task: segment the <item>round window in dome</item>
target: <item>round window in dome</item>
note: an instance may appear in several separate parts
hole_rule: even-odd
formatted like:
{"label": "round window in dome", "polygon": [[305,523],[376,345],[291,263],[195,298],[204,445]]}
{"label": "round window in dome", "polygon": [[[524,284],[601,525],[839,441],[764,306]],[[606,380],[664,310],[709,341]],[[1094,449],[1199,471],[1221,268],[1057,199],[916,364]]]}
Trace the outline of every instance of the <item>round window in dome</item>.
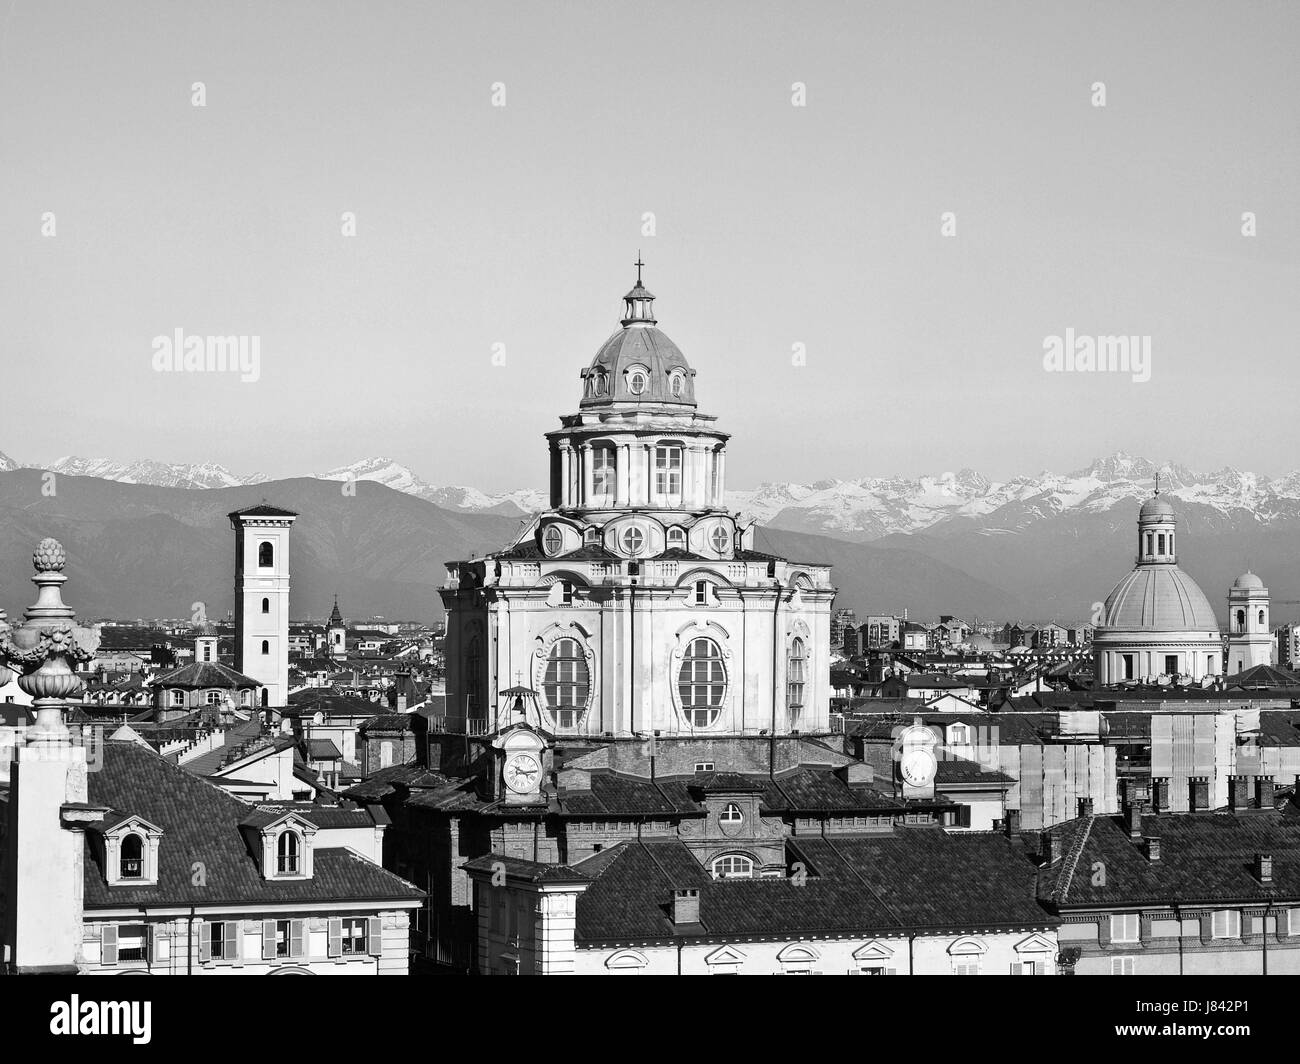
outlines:
{"label": "round window in dome", "polygon": [[543,539],[544,547],[547,554],[552,556],[559,553],[563,545],[563,537],[559,528],[553,525],[545,531]]}
{"label": "round window in dome", "polygon": [[729,541],[729,537],[727,531],[721,527],[716,527],[711,534],[710,539],[714,548],[717,552],[722,553],[726,551]]}
{"label": "round window in dome", "polygon": [[634,556],[640,554],[645,545],[645,534],[640,528],[630,527],[622,533],[622,543],[627,553]]}
{"label": "round window in dome", "polygon": [[681,373],[674,373],[671,378],[671,391],[673,396],[679,397],[683,394],[684,386],[684,381]]}
{"label": "round window in dome", "polygon": [[630,392],[635,395],[640,395],[644,393],[648,384],[648,377],[645,371],[640,369],[635,369],[629,374],[628,381],[628,387]]}

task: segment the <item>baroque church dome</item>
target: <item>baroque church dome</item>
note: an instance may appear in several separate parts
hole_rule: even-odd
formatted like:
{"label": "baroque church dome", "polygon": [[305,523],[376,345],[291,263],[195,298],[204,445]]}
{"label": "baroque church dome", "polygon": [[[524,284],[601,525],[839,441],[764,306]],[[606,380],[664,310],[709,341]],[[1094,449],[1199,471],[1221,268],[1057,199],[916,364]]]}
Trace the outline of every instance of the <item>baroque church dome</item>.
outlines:
{"label": "baroque church dome", "polygon": [[584,384],[580,409],[640,406],[695,408],[694,372],[677,346],[657,325],[653,310],[654,296],[643,285],[640,274],[642,263],[638,260],[638,277],[635,285],[624,298],[626,313],[620,328],[604,342],[588,367],[581,374]]}

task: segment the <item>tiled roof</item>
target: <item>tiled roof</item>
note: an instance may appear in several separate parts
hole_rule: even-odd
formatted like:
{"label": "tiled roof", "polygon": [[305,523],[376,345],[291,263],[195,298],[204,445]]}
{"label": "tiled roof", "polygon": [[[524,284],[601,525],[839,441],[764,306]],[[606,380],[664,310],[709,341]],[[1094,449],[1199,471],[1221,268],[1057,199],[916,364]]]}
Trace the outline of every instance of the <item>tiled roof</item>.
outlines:
{"label": "tiled roof", "polygon": [[538,863],[504,856],[490,854],[473,859],[464,865],[466,872],[494,873],[499,869],[504,871],[507,877],[520,879],[533,883],[586,883],[589,878],[586,874],[570,866]]}
{"label": "tiled roof", "polygon": [[313,761],[326,760],[341,760],[343,756],[335,743],[330,739],[311,739],[308,743],[308,758]]}
{"label": "tiled roof", "polygon": [[[1074,819],[1051,830],[1059,836],[1065,857],[1042,869],[1039,895],[1059,908],[1232,901],[1262,901],[1270,898],[1300,900],[1300,821],[1267,811],[1253,811],[1247,814],[1217,813],[1142,816],[1142,835],[1160,838],[1160,859],[1150,862],[1141,840],[1131,840],[1121,818],[1101,816]],[[1262,884],[1254,875],[1254,856],[1262,852],[1273,856],[1273,882]],[[1102,861],[1107,873],[1102,885],[1088,871]]]}
{"label": "tiled roof", "polygon": [[402,713],[392,713],[388,714],[378,714],[365,721],[360,725],[359,730],[363,734],[374,731],[411,731],[413,727],[412,722],[414,714]]}
{"label": "tiled roof", "polygon": [[961,757],[945,756],[937,760],[935,779],[935,783],[948,785],[977,783],[982,784],[1004,783],[1011,785],[1018,782],[1016,778],[1000,771],[987,768],[973,761]]}
{"label": "tiled roof", "polygon": [[288,517],[298,517],[298,513],[264,503],[231,512],[228,517],[245,516]]}
{"label": "tiled roof", "polygon": [[379,800],[395,792],[399,784],[412,789],[440,788],[449,782],[448,777],[416,764],[403,764],[380,769],[369,776],[362,782],[344,792],[343,797],[366,801]]}
{"label": "tiled roof", "polygon": [[[83,902],[87,909],[197,905],[203,907],[230,904],[307,904],[331,901],[364,903],[419,899],[423,893],[402,879],[343,848],[317,848],[314,852],[314,874],[311,880],[286,881],[264,880],[238,825],[249,816],[249,806],[213,784],[171,764],[134,742],[105,742],[101,769],[88,775],[89,800],[120,813],[135,813],[164,830],[159,852],[159,881],[156,886],[108,887],[95,848],[87,840]],[[193,864],[201,860],[205,872],[196,885]]]}
{"label": "tiled roof", "polygon": [[[803,865],[808,877],[801,881],[785,877],[713,880],[681,841],[625,842],[575,866],[594,880],[578,900],[576,925],[579,943],[672,939],[682,933],[720,937],[830,933],[884,934],[929,929],[953,932],[1010,927],[1048,927],[1057,923],[1034,899],[1034,870],[1018,845],[996,834],[950,834],[934,829],[914,829],[872,838],[789,839],[789,859]],[[673,889],[697,888],[700,902],[700,925],[675,930],[669,917]]]}
{"label": "tiled roof", "polygon": [[149,683],[151,687],[175,687],[191,689],[218,688],[256,688],[261,686],[260,682],[225,665],[215,662],[195,662],[157,677]]}

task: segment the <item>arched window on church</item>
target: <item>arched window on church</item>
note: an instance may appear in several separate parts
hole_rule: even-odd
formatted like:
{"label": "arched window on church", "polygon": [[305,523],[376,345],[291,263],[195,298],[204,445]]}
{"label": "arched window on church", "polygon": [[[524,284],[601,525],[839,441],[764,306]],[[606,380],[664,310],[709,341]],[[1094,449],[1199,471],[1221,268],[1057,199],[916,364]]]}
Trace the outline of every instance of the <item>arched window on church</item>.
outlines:
{"label": "arched window on church", "polygon": [[714,641],[706,637],[698,637],[691,640],[683,658],[678,678],[678,691],[686,721],[692,727],[706,727],[712,724],[720,714],[726,691],[727,678],[720,648]]}
{"label": "arched window on church", "polygon": [[261,612],[264,614],[269,614],[270,610],[270,605],[268,597],[263,597],[262,602],[262,607]]}
{"label": "arched window on church", "polygon": [[481,641],[478,635],[473,635],[468,643],[465,660],[465,672],[464,685],[466,712],[468,717],[474,718],[479,716],[482,703],[482,656]]}
{"label": "arched window on church", "polygon": [[1258,623],[1262,628],[1266,623],[1265,616],[1265,612],[1262,608],[1258,612]]}
{"label": "arched window on church", "polygon": [[576,639],[564,638],[556,641],[550,651],[543,680],[542,691],[547,710],[558,728],[572,728],[579,724],[587,707],[590,688],[590,673],[583,648]]}
{"label": "arched window on church", "polygon": [[143,841],[140,835],[132,833],[123,836],[120,847],[120,879],[139,879],[144,877],[143,860]]}
{"label": "arched window on church", "polygon": [[1239,631],[1243,631],[1245,627],[1246,619],[1245,621],[1246,615],[1244,609],[1239,609],[1236,614],[1236,623]]}
{"label": "arched window on church", "polygon": [[264,655],[269,655],[269,641],[264,639],[261,643],[261,653]]}
{"label": "arched window on church", "polygon": [[793,719],[804,706],[807,660],[806,646],[802,638],[796,637],[791,641],[787,670],[788,704]]}
{"label": "arched window on church", "polygon": [[667,529],[666,540],[666,545],[668,549],[685,549],[686,544],[685,533],[684,529],[679,526],[674,526]]}
{"label": "arched window on church", "polygon": [[604,505],[612,504],[616,488],[616,458],[614,448],[606,444],[593,446],[591,453],[593,465],[592,470],[592,480],[593,502]]}
{"label": "arched window on church", "polygon": [[274,548],[272,543],[268,541],[264,541],[260,543],[258,550],[258,566],[261,568],[269,568],[273,567],[274,561]]}

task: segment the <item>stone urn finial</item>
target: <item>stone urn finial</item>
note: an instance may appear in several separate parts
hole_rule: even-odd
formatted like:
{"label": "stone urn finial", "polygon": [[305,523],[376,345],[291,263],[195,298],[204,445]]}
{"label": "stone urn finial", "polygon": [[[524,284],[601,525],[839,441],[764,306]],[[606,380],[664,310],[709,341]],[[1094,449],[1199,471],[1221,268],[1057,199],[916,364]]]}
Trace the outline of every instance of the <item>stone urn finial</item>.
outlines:
{"label": "stone urn finial", "polygon": [[67,578],[62,571],[66,563],[66,552],[57,540],[47,538],[41,541],[33,555],[35,574],[32,578],[38,589],[37,601],[24,612],[25,622],[8,632],[0,631],[0,659],[20,673],[17,686],[32,697],[37,720],[28,733],[28,742],[56,743],[66,741],[69,735],[64,716],[68,701],[82,693],[83,683],[75,671],[75,663],[91,660],[90,648],[78,644],[74,612],[62,601],[60,588]]}

